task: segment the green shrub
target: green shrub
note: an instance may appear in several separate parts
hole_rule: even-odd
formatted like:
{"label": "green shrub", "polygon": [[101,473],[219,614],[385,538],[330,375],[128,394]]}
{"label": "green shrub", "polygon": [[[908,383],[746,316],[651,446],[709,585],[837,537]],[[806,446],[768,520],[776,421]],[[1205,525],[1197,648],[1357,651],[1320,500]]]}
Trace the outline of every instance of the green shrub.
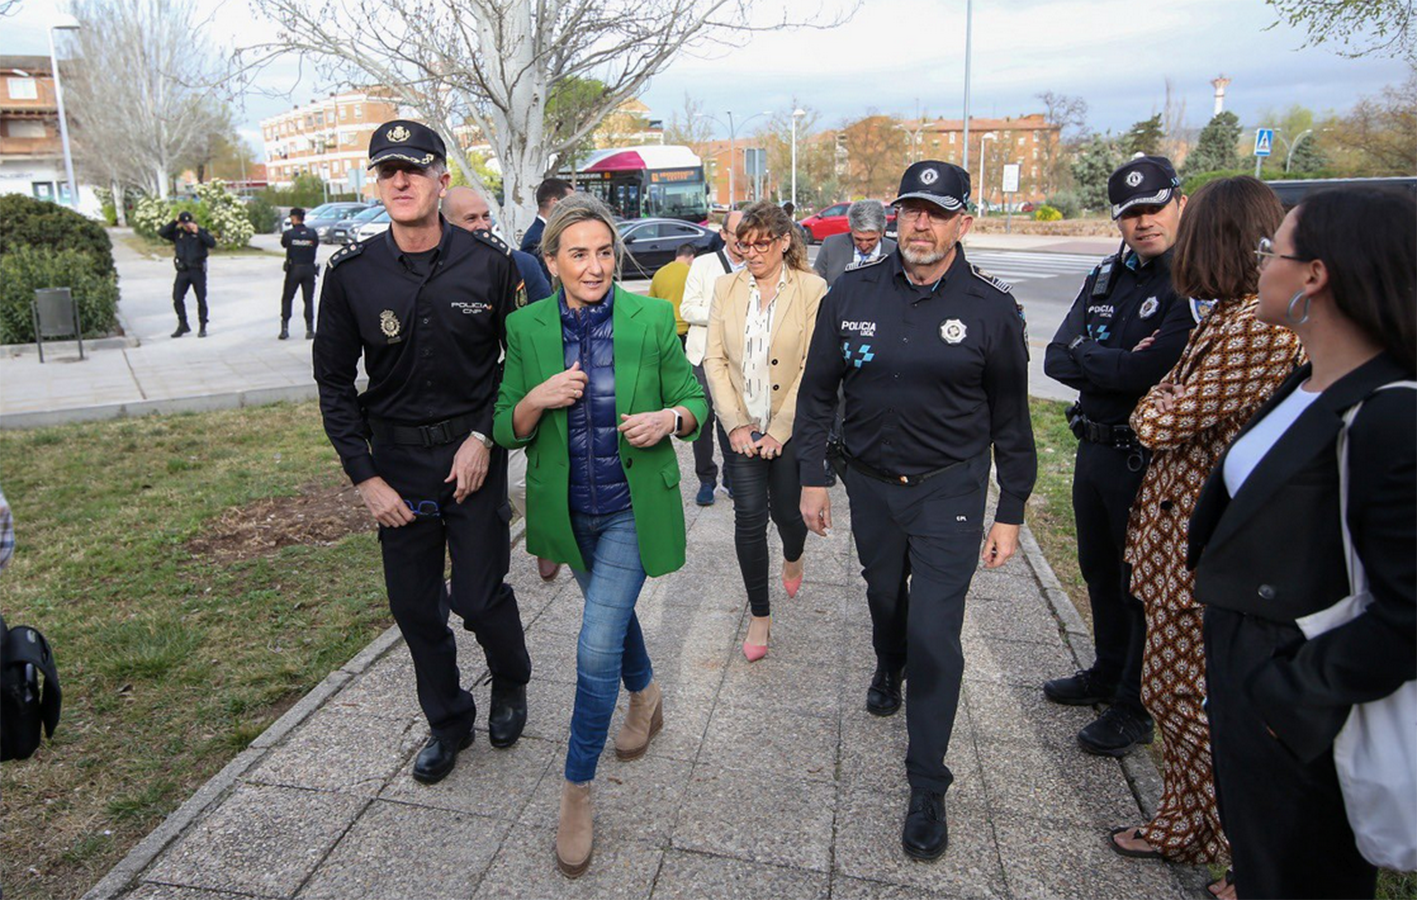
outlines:
{"label": "green shrub", "polygon": [[1067,191],[1062,191],[1046,199],[1045,205],[1060,212],[1062,218],[1076,218],[1082,213],[1082,205],[1080,199],[1076,193]]}
{"label": "green shrub", "polygon": [[1248,174],[1253,174],[1253,170],[1216,170],[1191,174],[1184,178],[1182,188],[1183,193],[1187,196],[1192,195],[1206,184],[1219,179]]}
{"label": "green shrub", "polygon": [[102,224],[58,204],[42,201],[19,194],[0,195],[0,258],[6,257],[20,247],[27,246],[50,252],[62,249],[77,251],[91,270],[100,275],[113,274],[112,244]]}
{"label": "green shrub", "polygon": [[1034,210],[1034,220],[1042,222],[1049,222],[1063,220],[1063,213],[1050,205],[1045,204],[1038,207]]}
{"label": "green shrub", "polygon": [[255,234],[266,234],[273,233],[278,227],[281,215],[278,209],[263,197],[257,196],[246,204],[246,212]]}
{"label": "green shrub", "polygon": [[9,248],[0,258],[0,344],[22,343],[34,341],[32,306],[35,288],[69,287],[79,304],[81,322],[86,337],[112,333],[116,328],[117,278],[113,272],[96,272],[90,255],[77,250],[22,245]]}

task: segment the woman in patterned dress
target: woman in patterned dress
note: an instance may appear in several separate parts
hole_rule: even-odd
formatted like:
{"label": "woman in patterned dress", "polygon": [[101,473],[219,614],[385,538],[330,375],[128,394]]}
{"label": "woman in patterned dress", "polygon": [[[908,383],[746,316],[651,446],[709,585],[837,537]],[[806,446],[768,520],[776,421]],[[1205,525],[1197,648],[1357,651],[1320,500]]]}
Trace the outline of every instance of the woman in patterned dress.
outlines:
{"label": "woman in patterned dress", "polygon": [[[1255,317],[1258,269],[1252,249],[1260,238],[1273,234],[1285,215],[1281,203],[1266,185],[1248,176],[1212,181],[1193,196],[1181,224],[1173,264],[1173,278],[1178,294],[1190,297],[1199,321],[1178,364],[1139,403],[1130,420],[1140,442],[1154,453],[1130,516],[1126,557],[1132,568],[1132,591],[1145,605],[1147,631],[1142,676],[1142,700],[1164,736],[1164,793],[1153,819],[1142,826],[1113,829],[1109,844],[1122,855],[1189,863],[1224,862],[1230,854],[1216,807],[1206,715],[1202,609],[1193,596],[1193,576],[1185,567],[1188,523],[1205,480],[1240,428],[1302,361],[1302,350],[1293,332],[1261,322]],[[1209,888],[1217,897],[1233,896],[1233,886],[1223,878]]]}

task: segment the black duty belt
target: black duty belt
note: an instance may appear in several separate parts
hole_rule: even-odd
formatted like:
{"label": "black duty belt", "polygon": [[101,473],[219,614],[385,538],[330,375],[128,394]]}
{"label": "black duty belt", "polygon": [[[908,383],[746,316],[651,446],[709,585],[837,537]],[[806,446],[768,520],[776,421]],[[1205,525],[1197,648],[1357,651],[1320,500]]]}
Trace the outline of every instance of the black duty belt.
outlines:
{"label": "black duty belt", "polygon": [[408,445],[428,447],[439,446],[468,438],[474,423],[472,416],[461,416],[439,422],[417,426],[402,426],[371,418],[367,421],[374,436],[381,441],[398,445]]}
{"label": "black duty belt", "polygon": [[1120,449],[1129,449],[1139,447],[1139,442],[1133,429],[1127,425],[1110,425],[1093,421],[1080,411],[1076,404],[1067,411],[1068,422],[1071,430],[1078,439]]}
{"label": "black duty belt", "polygon": [[868,477],[888,484],[908,486],[917,486],[930,479],[964,465],[966,461],[959,461],[929,472],[913,475],[892,475],[863,462],[846,451],[844,446],[839,446],[837,450],[847,466]]}

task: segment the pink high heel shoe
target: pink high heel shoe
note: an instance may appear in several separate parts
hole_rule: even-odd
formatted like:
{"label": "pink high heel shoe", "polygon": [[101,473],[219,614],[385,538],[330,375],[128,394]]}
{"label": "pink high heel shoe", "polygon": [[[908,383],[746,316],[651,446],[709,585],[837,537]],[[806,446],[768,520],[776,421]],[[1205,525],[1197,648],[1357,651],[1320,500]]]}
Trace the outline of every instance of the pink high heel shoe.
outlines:
{"label": "pink high heel shoe", "polygon": [[[752,644],[745,640],[742,646],[742,651],[746,659],[750,662],[755,662],[765,657],[768,652],[768,646],[766,643],[761,645]],[[771,615],[769,618],[769,638],[771,629]]]}
{"label": "pink high heel shoe", "polygon": [[800,574],[794,579],[789,580],[784,573],[782,580],[783,586],[789,598],[795,598],[803,582],[805,573],[805,565],[802,574]]}

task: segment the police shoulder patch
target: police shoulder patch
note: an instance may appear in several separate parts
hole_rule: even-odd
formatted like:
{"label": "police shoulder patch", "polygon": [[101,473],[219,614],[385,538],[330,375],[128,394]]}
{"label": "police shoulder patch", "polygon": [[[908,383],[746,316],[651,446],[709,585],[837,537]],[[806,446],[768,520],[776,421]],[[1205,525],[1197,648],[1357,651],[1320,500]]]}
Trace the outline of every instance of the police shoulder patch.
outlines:
{"label": "police shoulder patch", "polygon": [[333,270],[341,263],[362,253],[363,249],[362,243],[353,243],[344,247],[331,256],[327,263],[328,270]]}
{"label": "police shoulder patch", "polygon": [[511,247],[490,231],[484,230],[478,230],[472,232],[475,238],[505,256],[511,256]]}
{"label": "police shoulder patch", "polygon": [[869,260],[854,262],[847,265],[843,271],[853,271],[868,268],[882,263],[886,261],[888,257],[885,253]]}
{"label": "police shoulder patch", "polygon": [[974,276],[1002,293],[1011,293],[1013,285],[998,278],[981,269],[976,265],[970,263],[970,271]]}

